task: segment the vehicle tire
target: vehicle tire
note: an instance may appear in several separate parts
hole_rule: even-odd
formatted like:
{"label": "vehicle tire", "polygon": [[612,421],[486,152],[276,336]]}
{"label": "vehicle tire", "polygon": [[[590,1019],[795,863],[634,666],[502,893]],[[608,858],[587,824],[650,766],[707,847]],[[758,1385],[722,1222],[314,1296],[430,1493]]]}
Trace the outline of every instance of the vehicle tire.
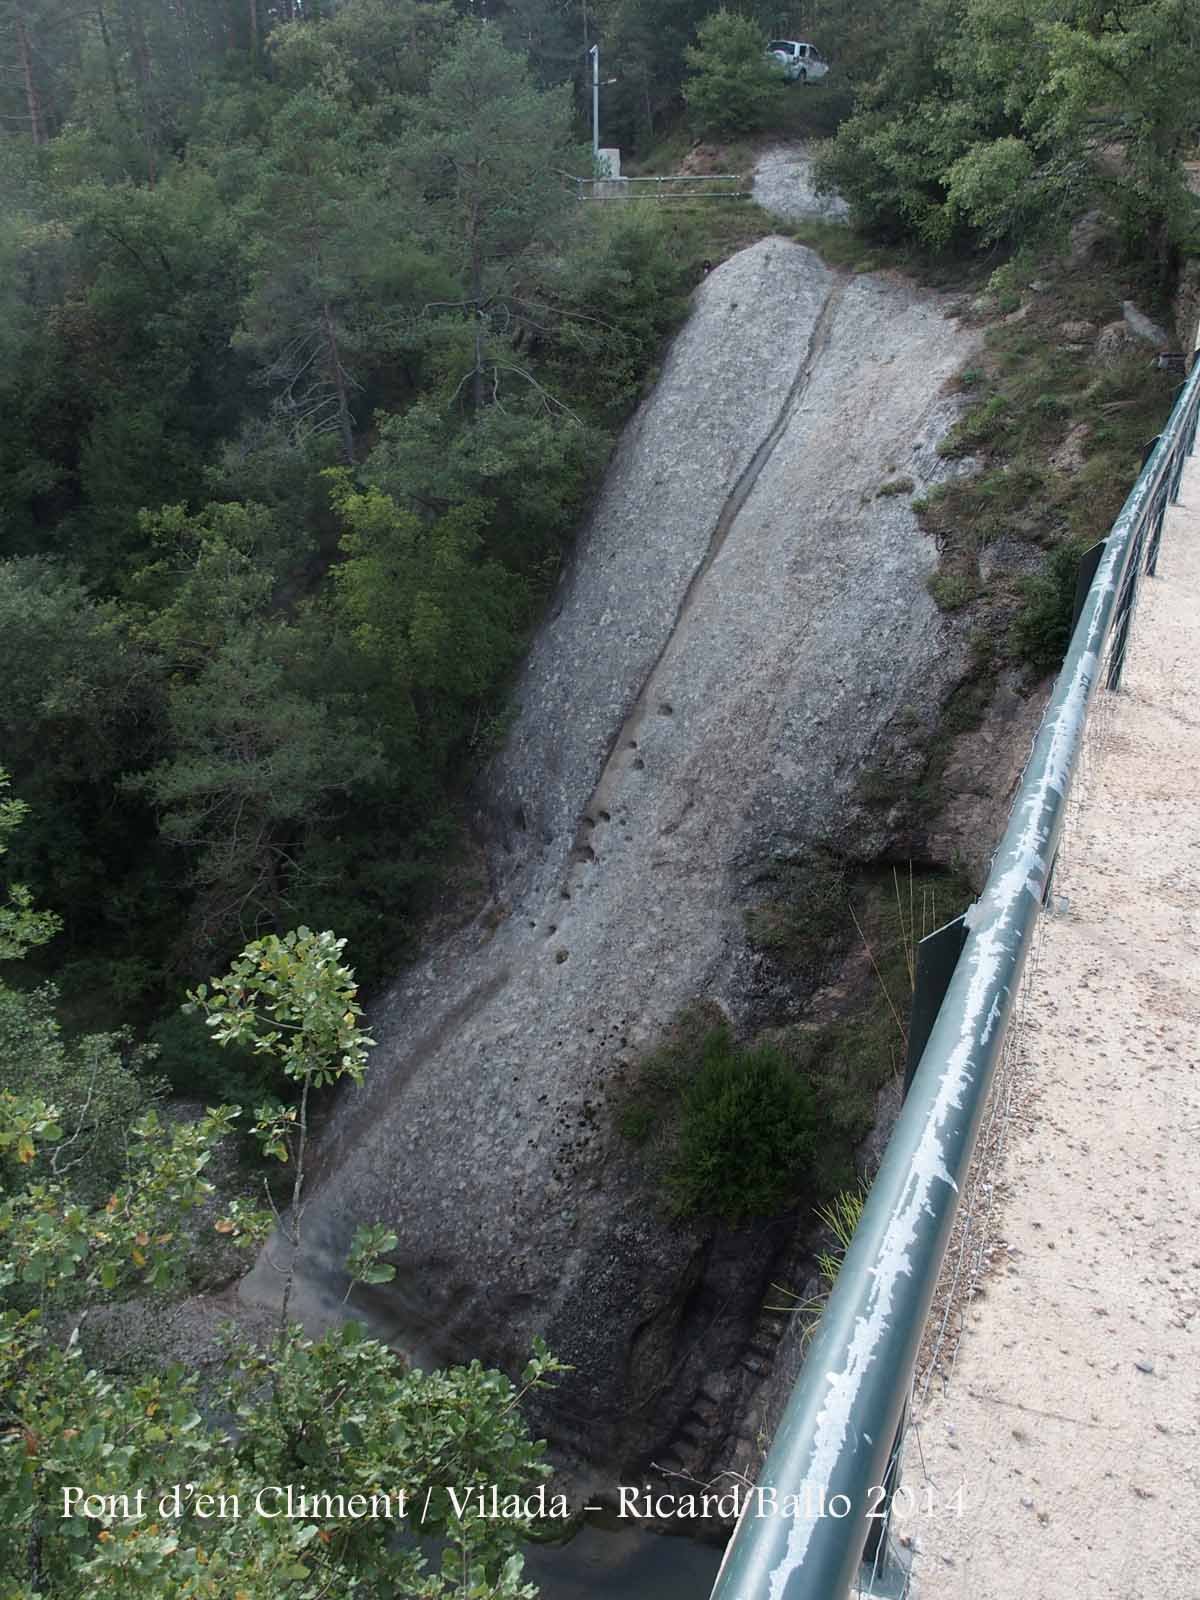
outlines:
{"label": "vehicle tire", "polygon": [[798,74],[798,82],[803,85],[807,83],[807,71],[803,67]]}

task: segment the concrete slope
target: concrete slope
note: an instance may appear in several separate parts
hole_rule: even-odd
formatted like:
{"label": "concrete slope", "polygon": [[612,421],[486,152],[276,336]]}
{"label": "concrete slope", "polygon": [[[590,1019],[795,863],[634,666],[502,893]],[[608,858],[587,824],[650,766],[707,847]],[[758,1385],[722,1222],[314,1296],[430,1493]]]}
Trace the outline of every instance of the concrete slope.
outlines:
{"label": "concrete slope", "polygon": [[[634,1153],[614,1134],[608,1097],[628,1064],[684,1005],[702,996],[743,1017],[747,959],[739,900],[758,863],[857,830],[852,845],[867,855],[889,842],[878,809],[867,824],[852,803],[858,780],[899,711],[929,726],[965,655],[924,588],[937,556],[902,496],[872,498],[898,472],[925,486],[945,469],[934,449],[955,411],[940,391],[979,337],[949,321],[937,299],[900,280],[835,277],[805,248],[768,238],[706,278],[652,396],[628,426],[597,506],[521,676],[512,737],[481,786],[496,900],[489,912],[404,976],[371,1017],[379,1043],[367,1085],[342,1103],[322,1150],[320,1182],[307,1209],[298,1308],[314,1321],[337,1314],[344,1283],[340,1263],[356,1223],[385,1220],[400,1236],[397,1282],[353,1302],[378,1330],[425,1362],[475,1354],[513,1366],[538,1332],[575,1368],[542,1420],[562,1449],[600,1470],[644,1455],[670,1434],[704,1382],[717,1397],[751,1329],[785,1222],[732,1232],[664,1222]],[[242,1291],[261,1303],[277,1294],[277,1277],[262,1263]]]}

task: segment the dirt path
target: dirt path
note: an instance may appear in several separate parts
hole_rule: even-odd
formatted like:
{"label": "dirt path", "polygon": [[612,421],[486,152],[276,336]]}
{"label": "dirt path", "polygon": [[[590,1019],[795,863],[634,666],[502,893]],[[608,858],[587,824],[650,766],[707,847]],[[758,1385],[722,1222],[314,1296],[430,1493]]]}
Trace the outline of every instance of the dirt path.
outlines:
{"label": "dirt path", "polygon": [[989,1178],[1001,1195],[993,1217],[991,1269],[970,1306],[958,1350],[946,1348],[906,1450],[905,1479],[916,1504],[898,1528],[916,1547],[914,1577],[921,1600],[1177,1600],[1199,1593],[1196,1500],[1200,1484],[1200,1063],[1200,725],[1194,692],[1200,616],[1200,461],[1194,457],[1185,476],[1182,503],[1170,514],[1156,581],[1145,583],[1122,694],[1097,705],[1086,743],[1082,795],[1070,821],[1054,891],[1066,907],[1043,922],[1024,1013],[1006,1158]]}

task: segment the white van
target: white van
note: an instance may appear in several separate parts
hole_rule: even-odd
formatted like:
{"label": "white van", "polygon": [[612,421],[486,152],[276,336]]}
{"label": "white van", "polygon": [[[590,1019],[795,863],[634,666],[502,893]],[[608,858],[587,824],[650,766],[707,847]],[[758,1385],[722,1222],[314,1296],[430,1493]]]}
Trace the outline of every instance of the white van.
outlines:
{"label": "white van", "polygon": [[829,72],[829,65],[814,46],[806,42],[791,40],[772,40],[768,46],[768,56],[782,64],[788,80],[801,82],[818,81]]}

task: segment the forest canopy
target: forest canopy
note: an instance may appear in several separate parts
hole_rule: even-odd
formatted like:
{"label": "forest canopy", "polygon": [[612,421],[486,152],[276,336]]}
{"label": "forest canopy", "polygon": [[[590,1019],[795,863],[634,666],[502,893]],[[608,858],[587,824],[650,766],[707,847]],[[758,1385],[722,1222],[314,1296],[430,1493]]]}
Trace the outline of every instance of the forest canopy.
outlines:
{"label": "forest canopy", "polygon": [[257,933],[302,922],[339,927],[368,980],[396,970],[449,843],[458,836],[461,786],[502,728],[503,690],[609,447],[694,279],[679,222],[578,208],[571,176],[592,171],[568,82],[504,41],[513,33],[419,0],[355,0],[335,10],[192,4],[150,10],[130,1],[75,14],[27,3],[6,9],[10,56],[0,153],[2,324],[0,467],[6,490],[0,533],[0,752],[31,814],[12,848],[12,867],[63,920],[51,967],[75,994],[100,993],[145,1015]]}

